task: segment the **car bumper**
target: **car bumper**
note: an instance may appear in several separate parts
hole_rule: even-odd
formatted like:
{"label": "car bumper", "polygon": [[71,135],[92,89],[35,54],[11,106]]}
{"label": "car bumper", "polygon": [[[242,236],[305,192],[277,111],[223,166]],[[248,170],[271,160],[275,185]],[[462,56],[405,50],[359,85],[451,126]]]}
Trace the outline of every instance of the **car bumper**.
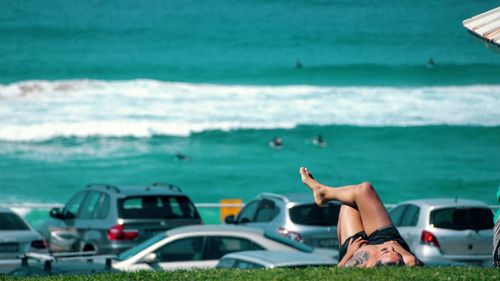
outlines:
{"label": "car bumper", "polygon": [[437,248],[432,246],[426,245],[422,245],[414,251],[416,255],[425,265],[434,266],[469,266],[492,267],[492,259],[491,255],[445,255]]}
{"label": "car bumper", "polygon": [[21,266],[21,260],[19,259],[0,259],[0,275],[2,274],[6,274],[15,269]]}

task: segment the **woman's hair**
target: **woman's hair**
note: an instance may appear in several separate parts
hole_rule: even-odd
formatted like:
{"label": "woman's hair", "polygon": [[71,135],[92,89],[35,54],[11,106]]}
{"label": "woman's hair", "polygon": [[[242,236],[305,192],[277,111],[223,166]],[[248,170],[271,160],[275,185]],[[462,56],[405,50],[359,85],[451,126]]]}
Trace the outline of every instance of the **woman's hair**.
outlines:
{"label": "woman's hair", "polygon": [[[405,264],[403,258],[401,257],[400,259],[396,261],[384,262],[381,260],[377,261],[377,262],[375,265],[375,267],[384,266],[404,266]],[[415,266],[423,266],[425,265],[420,259],[416,258],[415,259]]]}
{"label": "woman's hair", "polygon": [[391,260],[381,259],[376,262],[375,267],[384,266],[402,266],[406,265],[403,258],[399,253],[399,258],[396,260]]}

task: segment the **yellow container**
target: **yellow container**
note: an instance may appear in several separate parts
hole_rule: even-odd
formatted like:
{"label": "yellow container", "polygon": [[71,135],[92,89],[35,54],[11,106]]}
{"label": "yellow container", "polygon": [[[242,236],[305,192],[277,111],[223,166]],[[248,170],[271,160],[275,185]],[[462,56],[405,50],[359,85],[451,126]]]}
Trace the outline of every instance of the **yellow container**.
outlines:
{"label": "yellow container", "polygon": [[[226,217],[230,215],[232,215],[236,216],[241,209],[242,204],[243,206],[243,201],[240,199],[223,199],[219,201],[221,205],[220,212],[221,223],[222,222],[224,222]],[[224,206],[230,204],[235,206]]]}

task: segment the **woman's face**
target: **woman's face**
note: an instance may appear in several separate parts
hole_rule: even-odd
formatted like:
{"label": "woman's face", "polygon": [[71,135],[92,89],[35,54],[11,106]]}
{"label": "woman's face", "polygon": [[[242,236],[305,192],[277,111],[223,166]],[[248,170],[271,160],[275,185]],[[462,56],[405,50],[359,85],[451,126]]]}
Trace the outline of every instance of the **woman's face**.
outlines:
{"label": "woman's face", "polygon": [[401,254],[397,252],[393,248],[389,246],[390,247],[382,247],[379,252],[378,255],[377,261],[377,265],[404,265],[404,261]]}

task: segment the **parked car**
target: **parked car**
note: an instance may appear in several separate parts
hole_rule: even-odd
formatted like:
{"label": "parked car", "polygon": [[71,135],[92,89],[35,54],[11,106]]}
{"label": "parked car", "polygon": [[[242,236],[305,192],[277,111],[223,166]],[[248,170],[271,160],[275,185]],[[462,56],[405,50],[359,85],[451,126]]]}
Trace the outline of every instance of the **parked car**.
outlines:
{"label": "parked car", "polygon": [[463,199],[423,199],[402,202],[395,206],[390,212],[391,219],[415,255],[427,265],[461,265],[490,266],[492,262],[493,213],[487,205],[479,201]]}
{"label": "parked car", "polygon": [[223,256],[215,268],[226,269],[232,268],[241,269],[251,269],[274,268],[282,267],[293,268],[298,268],[316,266],[332,266],[337,264],[336,260],[326,257],[308,253],[298,252],[268,251],[257,250],[255,251],[246,251],[231,253]]}
{"label": "parked car", "polygon": [[154,184],[150,186],[120,187],[98,184],[91,184],[76,193],[63,208],[55,208],[50,211],[50,219],[41,226],[40,231],[49,242],[50,249],[55,252],[80,251],[95,251],[99,254],[112,254],[119,253],[144,241],[158,233],[172,228],[186,225],[201,224],[202,220],[194,205],[186,194],[176,187],[168,184]]}
{"label": "parked car", "polygon": [[26,221],[10,209],[8,208],[0,208],[0,273],[4,273],[15,267],[15,261],[10,261],[27,252],[48,253],[48,247],[47,243],[40,234],[33,229]]}
{"label": "parked car", "polygon": [[63,275],[86,275],[98,273],[106,273],[117,272],[111,266],[111,256],[95,256],[93,252],[81,252],[72,254],[71,253],[49,254],[44,254],[28,253],[22,256],[22,260],[18,260],[17,267],[8,273],[8,275],[17,277]]}
{"label": "parked car", "polygon": [[173,229],[160,234],[120,254],[112,264],[114,269],[126,271],[151,270],[164,270],[202,268],[214,268],[221,257],[229,253],[250,250],[276,250],[290,252],[306,252],[329,256],[334,258],[338,257],[338,252],[333,250],[317,250],[304,244],[273,233],[266,233],[261,229],[230,225],[201,225],[199,226],[189,226]]}
{"label": "parked car", "polygon": [[320,207],[315,204],[311,194],[299,194],[283,195],[268,193],[260,193],[245,205],[235,218],[234,216],[228,216],[224,221],[228,224],[235,224],[261,228],[267,231],[272,231],[284,236],[311,246],[338,249],[337,226],[338,218],[340,207],[340,203],[336,202],[330,202],[324,207]]}

